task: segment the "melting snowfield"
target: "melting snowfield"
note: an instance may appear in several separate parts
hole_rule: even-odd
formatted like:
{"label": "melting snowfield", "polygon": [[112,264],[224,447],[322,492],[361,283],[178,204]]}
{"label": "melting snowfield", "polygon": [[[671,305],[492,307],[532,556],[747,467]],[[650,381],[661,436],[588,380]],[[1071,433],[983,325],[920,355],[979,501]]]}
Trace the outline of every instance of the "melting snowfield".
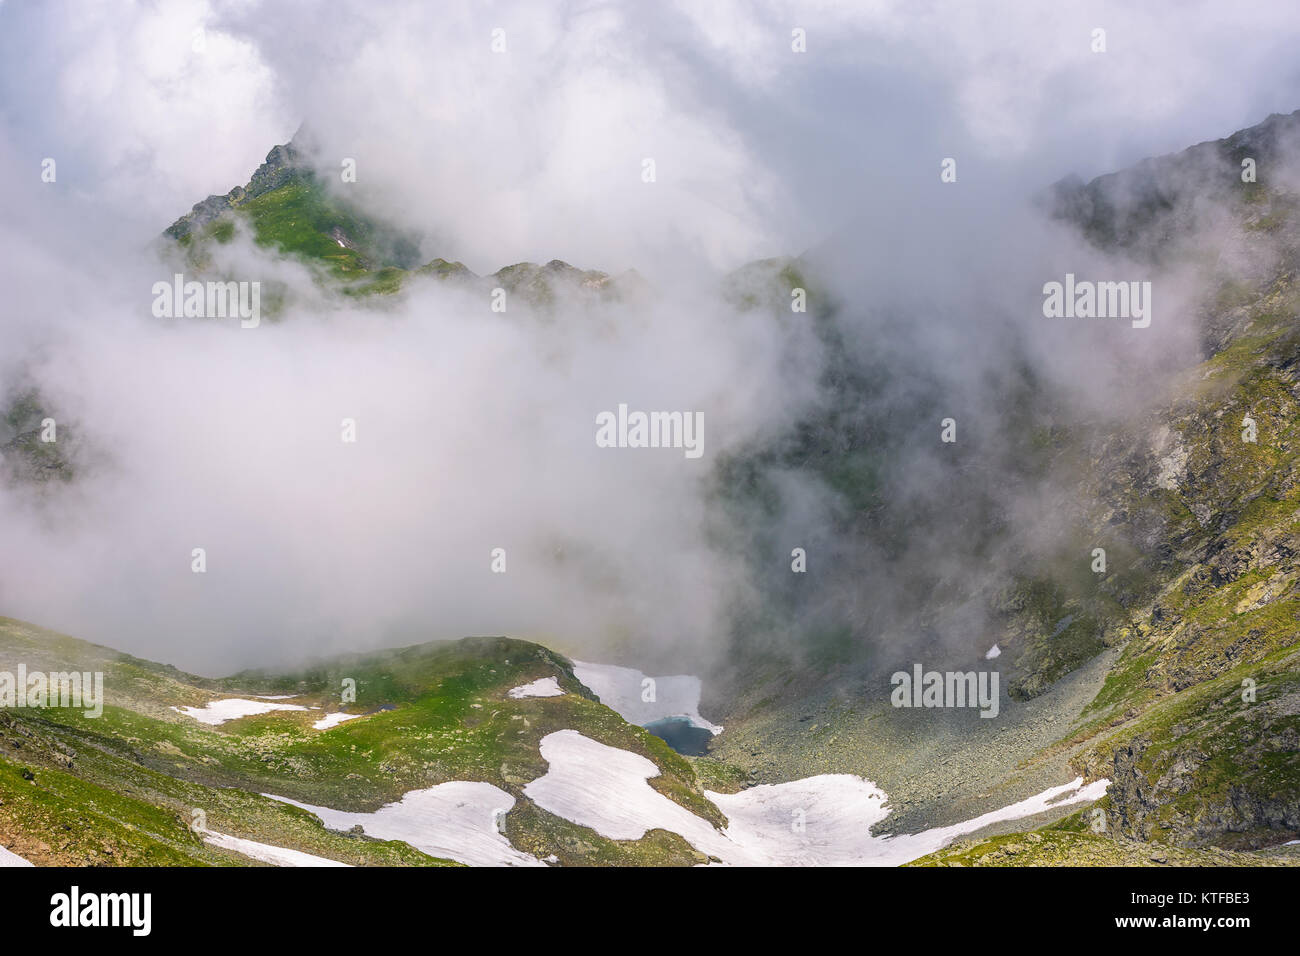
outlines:
{"label": "melting snowfield", "polygon": [[228,721],[247,716],[262,714],[278,710],[303,711],[309,708],[299,705],[295,705],[268,703],[263,700],[252,700],[240,698],[232,698],[212,701],[200,708],[186,706],[170,708],[209,725],[219,725]]}
{"label": "melting snowfield", "polygon": [[[699,714],[698,709],[703,685],[698,677],[684,675],[649,678],[637,669],[574,661],[574,676],[600,698],[601,703],[618,713],[628,722],[641,726],[668,718],[682,717],[717,736],[724,729],[711,723]],[[643,700],[646,680],[653,680],[653,700]]]}
{"label": "melting snowfield", "polygon": [[543,809],[616,840],[639,839],[650,829],[659,828],[678,833],[700,851],[724,858],[734,847],[727,838],[706,821],[651,788],[646,780],[659,774],[659,768],[646,757],[596,742],[573,730],[563,730],[545,736],[539,750],[550,766],[546,774],[526,785],[523,792]]}
{"label": "melting snowfield", "polygon": [[958,838],[996,822],[1027,817],[1057,807],[1100,799],[1110,782],[1103,779],[1084,786],[1081,777],[1017,803],[952,826],[931,829],[915,834],[873,837],[869,828],[889,816],[885,794],[863,778],[843,774],[819,776],[784,784],[758,786],[735,794],[708,793],[709,798],[728,816],[727,836],[769,865],[876,866],[898,866],[934,852]]}
{"label": "melting snowfield", "polygon": [[278,847],[203,829],[202,834],[205,842],[211,845],[237,852],[252,859],[278,866],[291,867],[348,867],[352,865],[291,849]]}
{"label": "melting snowfield", "polygon": [[656,791],[647,783],[659,770],[649,759],[596,742],[571,729],[550,734],[541,741],[541,753],[550,765],[547,774],[525,786],[524,793],[541,808],[613,839],[638,839],[649,829],[660,828],[678,833],[697,850],[732,865],[901,865],[940,848],[954,839],[995,822],[1020,818],[1056,807],[1099,799],[1110,782],[1101,780],[1083,787],[1082,778],[957,825],[891,837],[871,835],[871,827],[888,817],[887,795],[864,778],[843,774],[818,776],[783,784],[758,786],[735,794],[706,793],[727,816],[730,824],[723,832]]}
{"label": "melting snowfield", "polygon": [[479,866],[543,866],[542,861],[513,848],[499,828],[499,821],[516,801],[510,794],[486,782],[453,781],[405,794],[401,801],[387,805],[372,813],[357,813],[309,805],[270,794],[264,795],[299,807],[316,815],[328,829],[344,831],[360,825],[365,834],[378,839],[402,841],[419,850],[433,856]]}
{"label": "melting snowfield", "polygon": [[561,696],[565,693],[559,686],[556,677],[546,677],[511,689],[508,693],[509,697],[514,699]]}
{"label": "melting snowfield", "polygon": [[353,715],[342,713],[331,713],[313,723],[313,728],[317,730],[325,730],[349,720],[355,719],[363,715]]}

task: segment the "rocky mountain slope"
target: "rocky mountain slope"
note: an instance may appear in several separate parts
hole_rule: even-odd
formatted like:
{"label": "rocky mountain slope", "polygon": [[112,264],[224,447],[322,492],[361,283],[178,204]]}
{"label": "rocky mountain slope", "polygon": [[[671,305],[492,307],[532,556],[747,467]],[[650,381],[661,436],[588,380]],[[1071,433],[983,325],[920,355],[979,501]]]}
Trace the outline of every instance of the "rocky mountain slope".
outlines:
{"label": "rocky mountain slope", "polygon": [[478,276],[460,262],[436,258],[421,264],[419,236],[406,233],[373,216],[347,196],[343,185],[323,176],[312,163],[308,138],[301,129],[289,143],[274,147],[246,185],[202,200],[163,233],[180,244],[185,254],[183,264],[200,272],[212,268],[212,248],[232,241],[238,229],[249,229],[257,245],[313,265],[331,286],[353,296],[392,295],[409,283],[423,279],[452,281],[485,293],[499,287],[537,309],[554,305],[557,294],[566,291],[591,297],[611,297],[637,291],[643,286],[634,272],[615,278],[599,271],[579,269],[557,259],[542,265],[524,262],[507,266],[488,276]]}
{"label": "rocky mountain slope", "polygon": [[[1300,163],[1299,112],[1090,183],[1062,182],[1047,197],[1046,207],[1104,252],[1123,254],[1168,277],[1189,268],[1210,291],[1194,307],[1202,360],[1150,384],[1155,391],[1141,415],[1124,422],[1050,417],[1008,423],[1023,436],[1015,480],[1057,489],[1070,510],[1057,555],[1038,553],[1020,575],[959,596],[988,616],[967,651],[933,643],[926,659],[965,669],[995,643],[1008,692],[996,728],[958,714],[900,712],[886,705],[883,669],[868,659],[844,660],[832,645],[800,675],[774,661],[737,683],[719,718],[729,729],[714,752],[761,780],[813,772],[871,772],[881,785],[913,802],[886,825],[905,829],[987,809],[1068,772],[1112,780],[1095,833],[1013,841],[1023,852],[998,857],[1010,863],[1121,862],[1137,856],[1187,863],[1156,847],[1258,849],[1300,838],[1300,609],[1296,561],[1300,529],[1296,420],[1300,359],[1300,187],[1292,172]],[[863,535],[895,535],[904,518],[868,496],[858,510]],[[963,534],[994,542],[1001,533],[996,518],[963,523]],[[850,489],[879,485],[878,474],[863,470],[835,480]],[[833,422],[811,423],[812,448],[844,431]],[[1094,574],[1085,557],[1101,542],[1109,552],[1107,573]],[[963,860],[982,856],[1003,841],[960,851]],[[1249,182],[1240,174],[1248,157],[1264,172]],[[1051,409],[1053,396],[1038,392],[1030,402]],[[932,590],[930,607],[943,611],[942,590]],[[1118,841],[1113,852],[1096,850],[1096,839]]]}
{"label": "rocky mountain slope", "polygon": [[[828,491],[848,550],[836,570],[800,592],[781,566],[756,617],[736,623],[731,670],[706,683],[705,714],[726,728],[703,758],[686,758],[592,699],[564,657],[538,645],[503,638],[430,645],[324,664],[301,673],[205,680],[9,620],[0,625],[0,662],[104,670],[116,693],[102,719],[82,719],[74,710],[0,711],[0,837],[35,862],[246,862],[190,826],[196,808],[212,832],[353,863],[446,863],[405,843],[327,830],[311,815],[263,793],[346,812],[371,813],[412,791],[458,780],[491,784],[516,801],[503,826],[512,850],[559,862],[698,863],[708,856],[678,834],[657,828],[638,839],[611,839],[537,806],[524,789],[546,771],[541,739],[565,728],[650,760],[659,771],[651,785],[678,806],[719,827],[726,817],[706,796],[826,774],[858,774],[890,794],[889,832],[910,833],[971,819],[1075,777],[1111,782],[1096,807],[1045,812],[1036,831],[1009,819],[917,862],[928,865],[1293,863],[1300,832],[1300,499],[1296,413],[1300,395],[1300,178],[1300,112],[1086,183],[1065,179],[1043,197],[1043,209],[1105,254],[1122,255],[1172,282],[1193,275],[1206,292],[1188,308],[1200,348],[1196,360],[1150,381],[1146,404],[1126,420],[1070,415],[1059,395],[1010,362],[996,437],[1004,456],[995,464],[956,454],[942,477],[974,494],[904,495],[910,422],[934,415],[923,381],[900,404],[885,387],[900,371],[861,362],[842,346],[854,333],[847,304],[815,293],[812,319],[825,346],[831,403],[777,441],[719,463],[716,505],[732,515],[750,554],[770,551],[781,473],[796,470]],[[323,286],[375,307],[419,282],[454,282],[485,295],[500,286],[543,315],[562,297],[604,301],[645,293],[639,278],[522,262],[481,278],[442,258],[420,265],[419,242],[366,215],[318,175],[293,143],[275,148],[247,185],[202,202],[168,230],[164,255],[203,275],[238,234],[310,268]],[[922,635],[908,646],[931,666],[970,669],[996,644],[1003,692],[995,722],[968,711],[907,711],[888,706],[889,643],[902,626]],[[989,476],[1068,502],[1052,546],[1025,553],[1001,573],[954,583],[947,557],[1015,550],[1014,530]],[[43,413],[38,389],[11,396],[2,452],[10,480],[32,483],[76,474],[32,437]],[[788,311],[792,288],[820,290],[815,259],[754,262],[725,280],[738,307]],[[178,710],[232,695],[291,695],[295,706],[209,726]],[[890,564],[902,566],[894,603],[913,617],[864,614],[842,595]],[[355,719],[317,730],[344,677],[357,680]],[[937,638],[956,614],[983,623],[961,644]],[[564,693],[544,698],[511,698],[514,687],[550,677]],[[780,630],[797,634],[798,657],[760,637]],[[1104,541],[1109,569],[1097,574],[1083,558]]]}

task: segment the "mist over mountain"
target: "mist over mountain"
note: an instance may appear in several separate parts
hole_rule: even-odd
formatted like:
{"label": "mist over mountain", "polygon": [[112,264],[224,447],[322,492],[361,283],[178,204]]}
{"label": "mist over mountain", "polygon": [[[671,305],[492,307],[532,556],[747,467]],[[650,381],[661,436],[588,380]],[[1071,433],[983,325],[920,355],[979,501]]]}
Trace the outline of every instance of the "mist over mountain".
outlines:
{"label": "mist over mountain", "polygon": [[[157,78],[123,74],[117,124],[67,100],[73,83],[30,100],[2,150],[7,178],[21,183],[6,221],[15,300],[2,354],[9,395],[35,388],[79,442],[73,482],[3,492],[9,541],[3,593],[18,614],[198,667],[226,667],[423,636],[505,632],[547,635],[656,662],[725,666],[736,633],[798,657],[803,642],[848,629],[855,643],[910,642],[933,627],[918,612],[944,591],[944,641],[982,640],[988,620],[965,600],[1039,558],[1033,539],[1052,542],[1072,488],[1027,478],[1023,444],[1038,427],[1137,414],[1160,376],[1196,358],[1199,332],[1188,317],[1210,288],[1174,267],[1157,279],[1152,328],[1043,321],[1041,284],[1069,273],[1151,279],[1152,271],[1122,248],[1097,249],[1032,202],[1082,157],[1057,165],[1063,136],[1086,136],[1093,167],[1134,146],[1137,125],[1111,131],[1089,111],[1057,110],[1044,126],[1034,103],[998,99],[1039,71],[1081,91],[1140,79],[1149,103],[1152,50],[1211,48],[1203,23],[1172,36],[1134,15],[1114,24],[1103,71],[1088,51],[1050,63],[1027,52],[1068,35],[1028,14],[1016,24],[1025,60],[988,73],[977,49],[917,84],[903,103],[855,92],[926,76],[936,50],[886,42],[895,15],[824,13],[807,24],[812,53],[793,53],[781,10],[767,10],[737,34],[676,9],[651,24],[635,9],[597,8],[565,14],[499,7],[507,54],[495,53],[488,11],[441,23],[441,57],[427,58],[417,9],[380,20],[359,6],[348,13],[352,47],[314,58],[292,5],[262,16],[201,7],[104,26],[96,56],[112,63],[159,34],[182,39],[157,60]],[[153,237],[199,198],[243,184],[257,203],[256,157],[306,120],[297,158],[326,196],[380,231],[330,234],[343,260],[317,259],[260,236],[238,217],[198,272],[264,284],[272,319],[251,330],[229,322],[157,321],[151,287],[182,270]],[[482,274],[527,258],[644,277],[649,292],[590,296],[581,281],[492,313],[489,290],[539,281],[530,273],[463,282],[415,281],[377,302],[342,294],[318,277],[392,279],[385,270],[438,260]],[[594,416],[619,406],[702,412],[706,452],[698,462],[665,451],[613,455],[592,443]],[[1209,99],[1171,85],[1163,118],[1140,123],[1147,145],[1189,129],[1181,104],[1196,102],[1202,138],[1213,120],[1277,85],[1267,68],[1278,37],[1258,29],[1260,70]],[[800,254],[811,308],[794,314],[747,260]],[[136,115],[165,79],[191,117],[156,142]],[[761,468],[762,508],[719,475],[728,468]],[[250,113],[217,106],[203,75],[243,65],[218,99],[255,106]],[[60,154],[56,184],[20,172],[32,151]],[[5,68],[8,85],[51,49],[38,46]],[[806,547],[815,574],[791,581],[791,548]],[[959,36],[963,13],[934,19],[940,37]],[[821,466],[827,455],[854,456],[851,476]],[[958,182],[940,182],[940,160],[958,154]],[[938,443],[941,420],[956,416],[959,442]],[[801,105],[842,80],[817,116]],[[193,547],[211,556],[206,577],[191,574]],[[342,418],[357,422],[356,446],[338,441]],[[495,547],[510,555],[505,577],[488,568]]]}
{"label": "mist over mountain", "polygon": [[1300,858],[1300,77],[1294,5],[949,3],[461,4],[200,0],[119,9],[0,0],[0,282],[0,863],[47,865],[980,865],[1294,865]]}

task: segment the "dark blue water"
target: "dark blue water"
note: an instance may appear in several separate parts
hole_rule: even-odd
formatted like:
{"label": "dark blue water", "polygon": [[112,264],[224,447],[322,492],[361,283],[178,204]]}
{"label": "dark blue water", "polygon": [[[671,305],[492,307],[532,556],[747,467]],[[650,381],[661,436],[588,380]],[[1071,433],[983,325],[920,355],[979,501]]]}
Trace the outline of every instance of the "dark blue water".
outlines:
{"label": "dark blue water", "polygon": [[681,717],[670,717],[644,724],[645,729],[664,740],[672,749],[684,755],[703,756],[707,754],[708,744],[713,736],[710,731],[693,725],[688,718]]}

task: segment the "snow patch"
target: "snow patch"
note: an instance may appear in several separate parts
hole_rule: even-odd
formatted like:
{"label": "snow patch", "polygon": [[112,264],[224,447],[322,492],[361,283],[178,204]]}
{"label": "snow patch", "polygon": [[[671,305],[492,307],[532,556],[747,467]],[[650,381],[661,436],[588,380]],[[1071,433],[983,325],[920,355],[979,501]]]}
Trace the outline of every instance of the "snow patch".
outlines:
{"label": "snow patch", "polygon": [[940,849],[959,837],[1000,821],[1019,819],[1072,803],[1096,801],[1105,793],[1110,781],[1102,779],[1084,787],[1082,777],[1027,799],[955,825],[895,836],[873,836],[869,830],[888,816],[887,795],[863,778],[842,774],[813,777],[789,783],[759,786],[734,794],[706,794],[728,816],[727,836],[770,865],[857,865],[898,866]]}
{"label": "snow patch", "polygon": [[349,720],[355,719],[364,715],[352,715],[344,713],[331,713],[313,723],[313,728],[317,730],[325,730]]}
{"label": "snow patch", "polygon": [[208,725],[219,725],[225,722],[247,716],[262,714],[277,710],[304,711],[309,709],[303,706],[268,703],[263,701],[238,698],[209,701],[204,707],[171,707],[172,710],[182,713]]}
{"label": "snow patch", "polygon": [[1094,801],[1103,795],[1110,781],[1103,780],[1084,786],[1082,778],[959,824],[907,835],[873,837],[870,829],[888,816],[887,795],[867,779],[847,774],[822,775],[788,783],[754,787],[735,794],[705,793],[728,816],[729,825],[723,832],[653,789],[647,781],[660,771],[648,758],[596,742],[571,729],[547,735],[541,742],[541,755],[549,762],[548,773],[526,785],[524,791],[539,807],[612,839],[640,839],[649,829],[660,828],[677,833],[699,851],[732,865],[900,865],[940,849],[958,837],[999,821],[1017,819],[1069,804]]}
{"label": "snow patch", "polygon": [[539,747],[542,757],[549,763],[548,773],[526,785],[523,792],[541,808],[590,829],[608,838],[617,840],[640,839],[649,829],[660,828],[678,833],[700,851],[726,859],[736,848],[712,825],[650,787],[646,780],[659,774],[659,767],[645,757],[591,740],[575,730],[563,730],[544,736]]}
{"label": "snow patch", "polygon": [[601,703],[618,713],[628,722],[641,726],[666,718],[684,717],[696,726],[707,730],[716,736],[724,729],[704,719],[698,711],[702,688],[700,679],[694,676],[680,675],[654,678],[655,701],[642,701],[643,683],[647,678],[643,672],[630,668],[574,661],[574,673],[577,679],[600,698]]}
{"label": "snow patch", "polygon": [[546,677],[508,690],[508,696],[515,699],[559,696],[565,693],[558,685],[557,677]]}
{"label": "snow patch", "polygon": [[205,842],[211,845],[237,852],[252,859],[278,866],[293,867],[348,867],[352,865],[299,851],[261,843],[208,830],[201,830]]}
{"label": "snow patch", "polygon": [[7,867],[31,867],[35,865],[25,859],[0,845],[0,868]]}
{"label": "snow patch", "polygon": [[514,848],[498,827],[498,820],[515,805],[515,797],[486,782],[452,781],[429,788],[409,792],[398,802],[385,805],[373,813],[348,812],[310,805],[270,794],[265,796],[302,808],[316,815],[328,829],[345,831],[359,825],[367,835],[378,839],[402,841],[429,855],[478,866],[545,866],[543,862]]}

